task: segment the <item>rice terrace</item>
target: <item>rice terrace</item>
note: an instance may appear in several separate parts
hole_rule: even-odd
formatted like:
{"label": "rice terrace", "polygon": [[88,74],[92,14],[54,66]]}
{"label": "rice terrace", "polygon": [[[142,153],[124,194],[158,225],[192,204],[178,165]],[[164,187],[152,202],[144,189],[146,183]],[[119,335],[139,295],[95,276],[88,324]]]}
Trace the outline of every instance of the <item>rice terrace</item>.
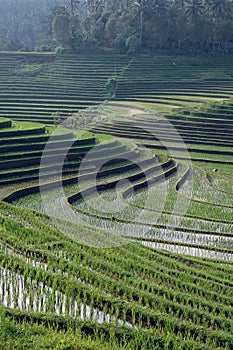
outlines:
{"label": "rice terrace", "polygon": [[[124,16],[112,1],[103,1],[108,11],[100,7],[106,23],[104,38],[100,39],[100,21],[89,2],[53,0],[54,17],[51,21],[52,34],[42,33],[46,48],[42,49],[40,28],[34,44],[25,36],[24,47],[11,48],[9,31],[5,41],[0,38],[0,349],[70,349],[229,350],[233,349],[233,76],[232,34],[228,42],[219,39],[218,48],[213,40],[202,45],[189,38],[176,48],[173,36],[152,46],[148,32],[153,31],[147,1],[132,2],[136,7],[133,19],[127,17],[128,25],[135,26],[139,37],[126,40],[126,50],[118,39],[113,42],[114,31],[109,34],[111,25],[117,26],[117,15]],[[174,4],[186,13],[187,29],[191,39],[196,19],[187,12],[191,3],[206,5],[207,1],[184,1],[185,6]],[[95,18],[97,25],[88,34],[86,12],[90,21]],[[82,41],[74,31],[74,27],[83,28]],[[227,11],[218,17],[226,22],[230,18]],[[231,0],[225,0],[225,6],[233,6]],[[72,35],[65,33],[66,22]],[[205,9],[201,9],[198,16],[204,17]],[[82,15],[77,22],[78,10]],[[153,12],[155,16],[163,16],[158,12]],[[4,10],[7,5],[0,1]]]}

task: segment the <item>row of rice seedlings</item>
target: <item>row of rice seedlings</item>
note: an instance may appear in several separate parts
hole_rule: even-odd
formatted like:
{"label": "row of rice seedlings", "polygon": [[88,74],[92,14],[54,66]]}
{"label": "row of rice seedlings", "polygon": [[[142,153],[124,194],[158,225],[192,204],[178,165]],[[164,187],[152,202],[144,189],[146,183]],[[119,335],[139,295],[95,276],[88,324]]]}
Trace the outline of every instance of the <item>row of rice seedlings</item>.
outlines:
{"label": "row of rice seedlings", "polygon": [[[139,208],[124,203],[114,191],[106,191],[98,195],[98,206],[97,204],[96,196],[77,202],[76,205],[81,211],[96,215],[104,215],[102,216],[111,218],[113,215],[115,220],[124,219],[129,221],[137,220],[137,223],[142,223],[151,224],[166,225],[169,227],[181,227],[194,230],[215,232],[218,233],[232,233],[232,224],[211,221],[207,221],[196,218],[188,218],[175,215],[164,214],[159,211],[155,211],[147,210],[147,208],[143,209],[142,203]],[[159,202],[160,198],[152,196],[154,201]],[[148,202],[149,193],[146,197]]]}
{"label": "row of rice seedlings", "polygon": [[174,203],[177,202],[177,197],[174,191],[174,188],[178,180],[182,177],[185,172],[187,168],[184,164],[180,163],[178,165],[177,172],[167,179],[166,178],[166,182],[160,182],[154,185],[153,184],[147,189],[141,189],[128,198],[125,199],[133,205],[137,205],[140,207],[142,203],[146,203],[145,208],[158,210],[159,211],[174,211]]}
{"label": "row of rice seedlings", "polygon": [[[41,237],[42,233],[40,230],[44,231],[44,228],[50,228],[50,224],[51,222],[49,218],[45,216],[38,214],[38,213],[34,216],[31,211],[25,210],[22,208],[18,208],[15,206],[10,205],[1,201],[0,202],[0,207],[1,209],[0,214],[0,218],[6,220],[4,219],[8,219],[4,222],[7,222],[9,218],[9,220],[16,225],[20,223],[20,224],[25,226],[26,227],[32,228],[36,230],[37,231],[37,235]],[[28,237],[24,237],[24,238],[26,242]],[[3,232],[1,232],[2,236]]]}
{"label": "row of rice seedlings", "polygon": [[[82,258],[83,263],[86,264],[91,264],[92,268],[94,268],[93,261],[90,256],[87,256],[85,260],[84,255]],[[158,267],[160,270],[160,266],[156,265],[155,269],[156,273],[156,277],[153,278],[159,279],[158,278]],[[108,265],[106,265],[106,260],[105,263],[103,261],[103,269],[107,269],[108,267]],[[141,258],[140,260],[138,256],[138,267],[139,269]],[[173,271],[172,272],[173,275],[175,271],[178,272],[175,270],[171,270],[171,268],[167,271]],[[127,248],[125,248],[125,252],[128,251],[129,251],[129,247]],[[146,260],[144,259],[143,258],[143,263],[146,264]],[[148,264],[146,268],[149,274]],[[109,275],[110,271],[106,272],[106,274]],[[96,263],[98,262],[100,263],[98,259],[96,262]],[[145,278],[144,272],[143,274],[144,278]],[[181,277],[182,276],[179,276],[179,280]],[[171,282],[172,281],[169,281],[169,285]],[[165,278],[168,280],[168,277]],[[149,264],[150,264],[149,260],[148,263]],[[164,270],[163,273],[165,273],[166,274]],[[105,265],[106,267],[106,268],[104,267]],[[132,262],[133,264],[133,259]],[[178,278],[178,273],[177,276]],[[122,254],[124,254],[123,252]],[[99,264],[98,265],[99,267]],[[152,270],[151,271],[152,273]],[[152,276],[151,277],[152,279]]]}
{"label": "row of rice seedlings", "polygon": [[[103,194],[99,194],[98,206],[96,206],[96,198],[87,199],[84,201],[78,201],[77,206],[82,210],[95,214],[103,214],[110,217],[114,212],[114,218],[133,219],[140,214],[140,222],[143,216],[144,221],[152,224],[155,223],[163,224],[167,223],[167,225],[176,226],[191,227],[195,230],[214,231],[218,233],[225,232],[232,232],[232,225],[225,223],[215,222],[200,220],[197,218],[182,218],[182,216],[170,215],[172,216],[164,215],[159,216],[154,214],[154,218],[147,210],[147,204],[161,203],[165,196],[164,194],[169,186],[169,204],[171,205],[174,200],[173,189],[174,183],[174,179],[171,180],[167,181],[167,184],[162,183],[152,187],[149,191],[144,190],[139,193],[134,195],[132,199],[139,198],[139,202],[146,202],[146,206],[142,213],[138,209],[134,211],[130,207],[125,205],[120,199],[117,192],[117,201],[114,197],[114,192],[108,191],[103,192]],[[112,196],[111,198],[107,198],[107,193]],[[140,203],[140,208],[143,209],[142,203]],[[144,194],[144,198],[142,200],[142,193]],[[109,207],[109,202],[111,202],[111,207]],[[153,196],[153,190],[154,188],[154,195]]]}
{"label": "row of rice seedlings", "polygon": [[[41,315],[30,315],[30,321],[28,321],[27,313],[8,310],[6,318],[2,317],[3,329],[14,329],[17,334],[26,333],[23,344],[31,348],[31,335],[35,342],[41,343],[41,334],[43,334],[43,346],[47,348],[54,348],[61,343],[63,347],[84,348],[88,348],[94,350],[105,350],[109,348],[116,350],[120,348],[125,349],[137,349],[174,350],[178,348],[181,350],[209,350],[209,346],[202,344],[197,345],[197,341],[184,340],[179,336],[175,337],[165,332],[162,333],[158,330],[138,330],[137,332],[133,329],[127,327],[105,324],[101,325],[91,322],[86,321],[84,326],[80,321],[63,316],[53,316],[43,315],[43,319],[42,324],[38,325],[42,319]],[[17,339],[9,339],[10,337],[6,336],[9,340],[5,349],[10,350],[18,345]],[[0,311],[4,314],[4,309],[0,307]],[[230,349],[226,346],[224,350]]]}
{"label": "row of rice seedlings", "polygon": [[190,179],[193,181],[194,178],[193,197],[193,199],[202,201],[210,203],[219,205],[224,205],[230,207],[228,208],[232,207],[233,200],[233,196],[229,193],[225,193],[217,191],[205,181],[203,177],[204,175],[201,171],[195,168],[194,167],[193,172],[193,173],[189,175],[186,181],[183,185],[180,190],[181,194],[185,194],[185,193],[190,185]]}
{"label": "row of rice seedlings", "polygon": [[[169,257],[164,257],[162,252],[152,252],[148,250],[143,251],[140,245],[135,245],[131,243],[126,246],[119,247],[114,250],[109,251],[105,251],[88,248],[88,251],[81,250],[81,266],[90,266],[92,270],[97,270],[109,277],[110,276],[118,276],[119,279],[125,278],[122,268],[126,268],[128,277],[131,275],[137,277],[132,283],[140,280],[145,282],[146,281],[161,278],[160,282],[163,283],[163,274],[165,274],[168,280],[168,271],[170,276],[174,276],[180,280],[186,280],[184,276],[179,274],[179,268],[180,268],[187,270],[187,273],[191,273],[195,281],[197,276],[199,278],[201,285],[206,284],[206,281],[213,278],[213,274],[211,274],[211,278],[206,276],[207,271],[202,271],[200,265],[198,269],[188,268],[182,264],[180,267],[175,259],[178,258],[173,256]],[[61,257],[70,261],[80,264],[79,260],[73,252],[73,247],[68,250],[59,250],[55,252],[55,256]],[[121,262],[121,256],[125,256],[126,253],[128,258]],[[185,290],[184,286],[175,285],[178,289]],[[166,268],[162,269],[161,263],[165,264]],[[175,280],[169,280],[169,284],[173,284]],[[134,269],[129,270],[129,266],[134,266]],[[204,272],[204,280],[200,279]],[[231,290],[225,290],[226,295]],[[134,263],[136,256],[137,258],[137,264]],[[227,269],[227,273],[230,277],[230,273]],[[158,274],[160,270],[162,274]],[[205,294],[208,289],[205,289]],[[222,271],[220,275],[222,278]],[[141,274],[139,272],[141,268]],[[191,279],[189,274],[189,280]]]}
{"label": "row of rice seedlings", "polygon": [[[96,251],[97,250],[92,250],[92,255],[95,251],[95,255],[98,250]],[[15,229],[17,229],[19,233],[19,229],[20,228],[15,227]],[[45,236],[45,240],[46,242],[46,238]],[[8,229],[9,231],[9,226]],[[33,240],[32,239],[32,241],[33,241]],[[105,254],[106,256],[106,253]]]}
{"label": "row of rice seedlings", "polygon": [[[226,205],[209,203],[203,200],[197,200],[193,198],[191,198],[187,212],[188,215],[191,215],[195,217],[200,217],[207,218],[220,221],[227,221],[231,222],[232,220],[232,208]],[[178,189],[177,194],[182,195],[182,197],[190,197],[190,189],[188,185],[186,179],[183,185]],[[189,176],[189,181],[193,181],[193,177],[191,172],[188,176]]]}
{"label": "row of rice seedlings", "polygon": [[199,217],[208,218],[215,220],[223,221],[223,222],[227,221],[230,222],[232,221],[232,208],[224,207],[207,203],[205,202],[192,201],[190,202],[190,206],[188,209],[187,214]]}
{"label": "row of rice seedlings", "polygon": [[[101,289],[103,289],[103,286],[101,286]],[[109,293],[111,290],[111,289],[109,289]],[[63,272],[64,274],[64,269]],[[110,288],[110,284],[109,287]],[[96,284],[96,283],[95,282],[95,284]],[[157,300],[158,302],[158,299]]]}
{"label": "row of rice seedlings", "polygon": [[[186,283],[186,288],[181,282],[180,276],[173,276],[171,269],[169,276],[166,269],[162,268],[161,264],[156,265],[156,273],[151,267],[146,269],[146,275],[141,275],[136,278],[128,268],[128,277],[121,276],[123,266],[119,262],[119,266],[114,267],[116,271],[113,273],[111,263],[104,261],[100,264],[97,260],[95,265],[93,260],[90,261],[91,257],[89,255],[83,261],[84,264],[91,264],[93,270],[97,268],[105,280],[104,282],[98,277],[94,280],[96,285],[98,278],[99,280],[99,287],[102,290],[107,289],[109,293],[115,294],[119,287],[120,282],[121,294],[125,301],[132,297],[136,298],[138,303],[142,303],[144,306],[146,295],[148,296],[151,304],[152,301],[148,294],[149,292],[153,299],[157,301],[156,308],[162,309],[162,305],[166,305],[166,303],[173,302],[174,306],[173,312],[182,305],[186,305],[192,306],[193,309],[212,313],[217,315],[221,314],[228,318],[229,316],[230,309],[225,313],[223,305],[220,307],[221,311],[217,311],[219,307],[216,303],[216,296],[212,294],[213,301],[210,303],[210,295],[205,301],[204,296],[208,288],[208,284],[206,287],[206,278],[202,279],[200,273],[199,277],[200,285],[204,288],[201,293],[198,286],[194,276],[194,284],[192,284],[192,291],[190,281],[187,285],[187,279],[183,278]],[[119,275],[117,279],[119,281],[118,285],[109,279],[110,276],[116,278],[116,274],[117,270]],[[178,269],[179,265],[173,259],[173,270],[175,264]],[[190,276],[190,271],[186,271],[186,276]],[[128,285],[130,279],[131,290],[129,290]],[[141,293],[144,293],[142,298],[137,295]],[[124,288],[125,292],[123,297],[123,293],[122,288]],[[153,283],[155,278],[158,283]],[[189,296],[193,294],[192,300]],[[219,290],[219,296],[222,294]],[[107,286],[103,286],[105,282]],[[189,286],[187,291],[186,292],[187,286]],[[143,269],[143,262],[141,266]],[[126,292],[130,294],[125,295]],[[140,264],[136,267],[139,268]]]}
{"label": "row of rice seedlings", "polygon": [[212,176],[209,175],[210,180],[212,185],[217,189],[220,191],[224,191],[227,192],[232,195],[233,193],[233,177],[222,174],[218,175]]}
{"label": "row of rice seedlings", "polygon": [[[9,213],[14,219],[17,218],[14,214],[13,216],[13,208],[12,206],[10,210],[9,206],[5,205],[3,206],[7,207],[6,212],[6,216]],[[28,220],[29,220],[31,224],[32,222],[32,218],[30,214],[30,219],[28,214],[27,219]],[[20,219],[23,223],[23,215],[22,216],[21,214]],[[46,220],[49,226],[50,220],[46,219]],[[14,208],[14,211],[18,212],[16,211],[18,211],[17,208]],[[1,208],[1,213],[3,212],[3,208]],[[96,251],[95,250],[91,252],[93,253],[92,254]],[[24,215],[26,216],[26,214],[24,211]],[[46,241],[46,237],[45,235],[45,239]],[[50,236],[52,233],[51,231]],[[49,230],[48,232],[50,232]],[[18,216],[18,213],[17,214]],[[18,232],[18,229],[17,230]]]}
{"label": "row of rice seedlings", "polygon": [[[3,240],[0,242],[0,250],[5,254],[12,256],[21,260],[34,267],[37,267],[45,271],[61,274],[70,278],[76,278],[73,273],[68,271],[64,262],[51,259],[52,256],[49,253],[41,252],[37,249],[37,250],[36,254],[31,251],[29,253],[28,248],[25,248],[24,244],[18,243],[15,248],[10,248],[9,245],[5,244]],[[39,258],[35,259],[35,255],[39,253],[40,252],[41,256],[39,260]],[[45,259],[46,256],[46,261],[50,260],[51,264],[49,264],[42,261]],[[85,281],[78,278],[79,281],[85,284],[87,284]],[[24,256],[23,251],[25,251],[25,255]],[[7,237],[2,237],[5,238],[7,239]],[[20,251],[20,253],[17,252]],[[85,268],[88,269],[88,267]],[[17,249],[18,251],[15,250]]]}
{"label": "row of rice seedlings", "polygon": [[40,193],[36,193],[36,194],[29,195],[21,198],[12,204],[14,204],[17,206],[22,208],[34,210],[39,212],[43,212],[42,209],[42,201]]}
{"label": "row of rice seedlings", "polygon": [[[43,310],[44,312],[48,312],[48,311],[52,312],[54,311],[54,307],[58,302],[56,293],[52,293],[52,289],[45,286],[44,283],[39,283],[39,286],[41,286],[41,290],[39,287],[39,293],[40,297],[38,297],[39,300],[41,305],[43,305]],[[21,292],[20,294],[22,294],[22,289],[24,290],[22,300],[23,298],[23,304],[20,306],[26,309],[27,309],[34,304],[30,298],[25,291],[25,289],[24,282],[22,282],[23,287],[19,287]],[[56,308],[56,312],[58,313],[62,313],[69,312],[70,308],[70,303],[69,305],[66,301],[64,294],[60,304]],[[27,286],[29,285],[30,288],[30,279],[28,280],[27,278]],[[74,307],[75,313],[76,311],[76,307]],[[35,288],[35,286],[33,283],[33,288]],[[36,282],[36,283],[38,287],[38,282]],[[39,306],[39,312],[41,308]],[[85,306],[87,304],[84,304],[84,308]],[[126,316],[126,313],[123,314]],[[34,290],[34,294],[36,293]],[[7,294],[8,297],[8,293],[4,293]],[[9,306],[8,303],[7,306]]]}
{"label": "row of rice seedlings", "polygon": [[214,259],[217,259],[229,261],[233,261],[233,254],[226,252],[227,253],[219,252],[214,250],[198,248],[194,247],[165,243],[152,242],[148,241],[143,241],[143,238],[141,242],[141,243],[147,247],[159,249],[164,249],[170,252],[179,254],[192,256],[199,257]]}
{"label": "row of rice seedlings", "polygon": [[99,311],[94,308],[94,304],[92,302],[89,306],[85,295],[84,293],[84,303],[81,303],[80,298],[78,300],[72,299],[72,297],[58,291],[53,288],[46,286],[43,276],[43,273],[40,275],[44,282],[37,280],[32,280],[30,277],[30,270],[25,271],[24,275],[20,275],[10,272],[6,268],[1,268],[1,279],[2,283],[0,287],[3,304],[7,307],[14,307],[15,303],[21,309],[31,310],[35,312],[55,312],[58,314],[68,314],[77,317],[79,312],[82,321],[86,318],[91,318],[95,321],[98,317],[98,322],[102,323],[104,321],[111,322],[115,321],[132,326],[131,324],[120,318],[112,317],[107,313],[103,311]]}
{"label": "row of rice seedlings", "polygon": [[49,269],[49,265],[38,260],[35,260],[34,258],[27,255],[23,255],[21,251],[19,254],[19,251],[18,251],[12,247],[9,247],[1,238],[0,243],[0,251],[1,251],[5,254],[10,255],[12,256],[20,259],[35,267],[38,267],[46,271]]}
{"label": "row of rice seedlings", "polygon": [[[232,292],[230,287],[231,283],[232,265],[231,261],[226,268],[225,266],[223,271],[222,261],[208,261],[212,268],[211,270],[206,269],[203,266],[203,261],[199,259],[199,263],[192,264],[193,259],[190,257],[183,257],[185,256],[171,254],[161,250],[151,251],[138,244],[132,247],[136,250],[132,253],[129,246],[121,248],[123,255],[128,252],[128,259],[138,257],[137,272],[140,265],[142,273],[141,276],[145,282],[145,280],[157,281],[159,285],[165,284],[170,286],[174,290],[181,292],[193,293],[206,298],[206,300],[211,299],[218,300],[218,296],[230,296]],[[221,268],[219,272],[213,271],[216,266]],[[186,274],[180,274],[180,270],[184,271]],[[219,294],[212,295],[213,290]],[[146,271],[142,268],[147,266]],[[223,304],[227,301],[222,300]],[[168,284],[165,283],[167,280]]]}
{"label": "row of rice seedlings", "polygon": [[[118,265],[119,264],[115,265],[117,259],[122,267],[125,265],[125,267],[129,274],[128,267],[134,264],[138,273],[139,263],[140,260],[143,280],[149,276],[145,272],[144,267],[146,267],[146,271],[148,271],[148,266],[152,267],[153,264],[156,272],[156,280],[158,277],[158,262],[160,265],[163,260],[166,264],[169,262],[168,268],[171,273],[176,275],[177,278],[181,279],[183,275],[180,275],[176,272],[175,274],[174,262],[175,257],[170,257],[162,258],[161,255],[163,256],[162,252],[157,252],[152,254],[149,250],[143,251],[140,245],[127,245],[127,247],[115,248],[114,254],[105,254],[109,251],[104,251],[96,250],[91,249],[91,255],[87,253],[86,254],[82,248],[82,261],[84,265],[90,266],[94,269],[102,267],[102,271],[106,271],[107,275],[113,273],[110,271],[115,270],[122,271],[118,269]],[[200,266],[198,270],[192,269],[192,275],[197,275],[197,271],[198,273],[199,279],[201,275]],[[127,259],[124,263],[120,263],[122,254],[124,257],[127,253]],[[108,269],[108,265],[106,265],[106,261],[112,261],[111,266],[109,271]],[[72,256],[72,247],[67,253],[70,259]],[[134,263],[136,256],[138,261],[136,265]],[[151,258],[146,259],[147,256],[151,256]],[[230,276],[227,269],[226,273]],[[119,276],[123,277],[121,272]],[[101,266],[100,261],[103,261]],[[142,259],[140,256],[143,255]],[[94,261],[96,263],[93,265]],[[208,279],[211,277],[209,275]],[[72,258],[75,259],[75,256]],[[181,268],[184,269],[184,266]],[[153,270],[152,268],[151,274]],[[163,272],[165,273],[165,269]],[[172,283],[171,281],[168,283]],[[154,263],[151,262],[154,261]],[[204,281],[201,282],[204,283]],[[224,292],[227,293],[227,291]]]}
{"label": "row of rice seedlings", "polygon": [[[174,307],[174,311],[180,308],[180,303],[185,305],[189,304],[188,299],[187,300],[188,294],[184,293],[182,297],[181,296],[180,291],[175,297],[174,292],[167,290],[162,287],[163,279],[161,281],[160,288],[152,283],[141,280],[136,280],[130,279],[131,283],[137,287],[137,289],[133,289],[129,290],[127,286],[127,280],[122,280],[121,285],[121,293],[124,300],[130,300],[131,296],[130,295],[134,296],[138,301],[138,297],[139,298],[138,302],[144,305],[146,297],[152,303],[157,301],[156,306],[156,310],[158,307],[161,311],[164,305],[169,304],[169,300],[173,301]],[[106,273],[106,287],[104,287],[103,281],[99,288],[104,289],[109,288],[109,291],[116,293],[118,289],[112,285]],[[213,308],[214,304],[212,304],[212,309],[210,307],[211,304],[207,307],[207,304],[203,304],[203,300],[195,301],[199,304],[198,309],[206,306],[207,310],[213,310],[210,312],[212,313],[214,309]],[[144,293],[142,299],[137,296],[141,293],[142,287],[147,293]],[[170,278],[166,276],[167,282],[171,283]],[[148,295],[149,290],[153,299]],[[164,300],[163,292],[166,296],[166,300]],[[192,305],[193,308],[196,309],[196,306]],[[123,294],[122,287],[124,290],[124,297]],[[127,294],[127,290],[129,291],[129,295]],[[180,281],[177,285],[178,288]],[[159,273],[157,277],[159,279]],[[190,292],[189,296],[190,298]]]}
{"label": "row of rice seedlings", "polygon": [[213,172],[216,167],[216,163],[210,163],[198,162],[194,162],[194,166],[196,166],[204,170],[208,173],[211,173],[211,175],[223,177],[228,177],[232,178],[233,172],[233,168],[232,164],[228,164],[224,163],[218,164],[217,167],[218,172],[216,174],[216,170],[214,174]]}
{"label": "row of rice seedlings", "polygon": [[[47,286],[42,282],[37,281],[10,271],[4,268],[0,267],[0,299],[2,304],[6,307],[36,312],[52,312],[58,315],[67,315],[81,318],[81,320],[90,319],[99,323],[116,321],[115,318],[112,318],[109,313],[98,310],[91,304],[90,305],[82,300],[69,297],[59,291]],[[119,319],[120,324],[124,323],[124,320]],[[131,326],[128,322],[127,325]]]}
{"label": "row of rice seedlings", "polygon": [[152,228],[141,238],[148,238],[157,240],[162,241],[178,242],[184,244],[193,244],[207,247],[210,249],[216,248],[219,249],[226,249],[231,252],[233,245],[233,239],[229,237],[223,237],[216,235],[212,234],[205,234],[180,231],[173,229],[156,229]]}
{"label": "row of rice seedlings", "polygon": [[[80,273],[81,278],[74,274],[74,272],[67,269],[67,265],[63,258],[59,260],[55,259],[52,255],[47,252],[40,252],[37,247],[37,251],[36,254],[41,253],[41,258],[35,260],[35,253],[29,252],[26,248],[26,256],[21,253],[25,250],[24,244],[18,243],[17,245],[18,251],[20,248],[21,254],[20,254],[14,249],[9,247],[1,241],[0,243],[0,248],[5,254],[10,255],[21,260],[34,267],[37,267],[45,271],[61,274],[70,278],[78,279],[78,281],[86,285],[91,285],[85,280],[86,276],[84,272],[83,276],[82,274],[85,269],[87,273],[93,270],[88,268],[88,266],[82,267],[82,271]],[[44,263],[43,260],[45,259],[51,263]],[[71,260],[66,257],[66,260],[70,262]]]}
{"label": "row of rice seedlings", "polygon": [[[67,302],[67,297],[65,297],[65,295],[60,294],[60,296],[62,300],[59,306],[59,298],[56,297],[58,296],[53,294],[53,290],[51,288],[47,288],[43,283],[37,283],[36,281],[36,286],[40,287],[39,288],[39,294],[41,297],[39,303],[40,305],[41,303],[41,298],[43,301],[43,305],[49,305],[49,309],[47,310],[45,306],[44,308],[44,312],[49,311],[53,311],[54,298],[56,301],[55,306],[57,314],[61,313],[65,314],[65,312],[69,313],[70,308],[71,304]],[[24,288],[23,301],[23,307],[27,309],[29,306],[31,301],[31,305],[32,305],[32,300],[30,300],[30,296],[29,299],[26,292],[25,294],[25,287],[23,281],[22,283],[23,285],[21,289]],[[205,317],[204,318],[200,315],[196,315],[195,322],[199,323],[209,319]],[[27,279],[27,283],[30,288],[30,283],[31,281]],[[157,306],[158,300],[158,299],[157,298],[156,304]],[[35,288],[35,284],[33,284],[33,288]],[[35,296],[36,292],[34,289],[34,294]],[[149,305],[152,301],[151,299],[150,303],[148,299]],[[201,317],[200,321],[198,321],[199,317]],[[146,298],[146,295],[144,295],[144,299],[149,297]],[[126,317],[126,313],[122,313],[125,315]],[[46,293],[49,292],[49,295]],[[166,301],[163,302],[166,304]],[[37,298],[39,299],[39,295]],[[82,310],[81,313],[82,315]]]}
{"label": "row of rice seedlings", "polygon": [[226,233],[231,234],[233,229],[233,223],[223,223],[219,222],[211,221],[211,219],[206,220],[197,218],[189,218],[180,216],[163,214],[159,219],[158,223],[166,223],[167,221],[167,225],[173,226],[177,227],[190,228],[195,231],[204,231],[213,233],[213,232],[220,235]]}
{"label": "row of rice seedlings", "polygon": [[[183,204],[183,210],[181,210],[179,215],[178,204],[180,203],[177,199],[177,193],[174,192],[175,181],[178,177],[173,177],[166,182],[168,183],[161,183],[150,187],[149,190],[142,189],[141,191],[126,199],[126,202],[133,206],[143,209],[143,213],[145,217],[149,218],[150,214],[149,211],[153,211],[158,223],[176,226],[191,227],[195,230],[217,231],[215,233],[226,232],[232,232],[231,215],[231,208],[216,208],[215,206],[208,205],[207,215],[205,216],[202,210],[203,220],[193,213],[193,209],[200,204],[193,201],[187,203],[188,208],[184,208],[185,201],[181,198],[181,209]],[[211,215],[212,211],[216,211],[219,209],[219,218]],[[187,209],[187,216],[190,216],[190,211],[195,218],[185,217],[184,209]],[[158,212],[165,213],[159,216]],[[164,200],[166,196],[166,203],[163,204]],[[167,211],[169,213],[173,215],[167,215]],[[229,222],[224,223],[224,219]],[[167,202],[170,204],[168,209]],[[206,217],[207,221],[204,220]]]}
{"label": "row of rice seedlings", "polygon": [[[188,204],[186,215],[184,212],[184,206],[180,213],[177,209],[177,196],[180,196],[174,192],[174,188],[168,188],[163,184],[159,184],[148,189],[150,190],[141,189],[141,191],[126,199],[126,202],[133,207],[139,208],[143,209],[143,213],[149,218],[151,214],[148,212],[152,211],[157,223],[167,223],[167,225],[186,227],[191,227],[195,230],[216,231],[216,233],[232,232],[232,226],[231,222],[232,216],[232,210],[229,208],[221,207],[217,207],[210,204],[200,203],[192,201],[186,203]],[[163,205],[165,189],[168,191],[166,201],[166,203]],[[181,205],[180,210],[185,203],[185,200]],[[169,206],[166,205],[168,200]],[[174,209],[174,203],[176,204]],[[182,196],[180,200],[182,201]]]}
{"label": "row of rice seedlings", "polygon": [[[35,201],[35,196],[25,197],[30,209],[44,210],[46,212],[50,212],[53,216],[60,217],[74,221],[82,222],[102,228],[102,229],[114,231],[120,234],[138,237],[145,237],[150,229],[149,224],[158,224],[167,225],[168,229],[153,229],[154,234],[152,235],[158,239],[176,241],[178,240],[184,243],[197,243],[203,245],[209,245],[217,248],[222,247],[231,248],[231,239],[224,237],[218,237],[214,235],[200,235],[182,232],[178,233],[168,228],[171,226],[177,227],[181,226],[198,230],[202,230],[220,233],[223,232],[231,232],[231,225],[194,220],[185,218],[181,220],[181,218],[176,216],[164,215],[154,218],[154,214],[147,211],[135,210],[131,207],[123,205],[120,200],[114,201],[109,210],[109,202],[105,200],[103,202],[103,207],[101,208],[102,200],[98,201],[98,210],[96,209],[96,203],[93,210],[93,207],[87,205],[87,201],[78,202],[79,210],[75,212],[68,207],[64,198],[54,198],[50,191],[48,201],[40,204],[40,208],[33,207],[28,198],[33,198]],[[102,215],[102,218],[90,217],[91,212],[93,214]],[[129,224],[116,222],[120,219],[125,219]],[[137,223],[130,224],[130,220],[137,220]],[[104,220],[104,217],[113,218],[110,221]],[[97,199],[94,196],[93,200],[95,204]],[[143,223],[147,223],[147,227],[143,227]],[[106,200],[107,195],[105,191],[104,195]],[[136,224],[141,223],[141,228]],[[106,208],[108,208],[108,212],[106,213]],[[111,192],[111,196],[113,196],[113,192]]]}

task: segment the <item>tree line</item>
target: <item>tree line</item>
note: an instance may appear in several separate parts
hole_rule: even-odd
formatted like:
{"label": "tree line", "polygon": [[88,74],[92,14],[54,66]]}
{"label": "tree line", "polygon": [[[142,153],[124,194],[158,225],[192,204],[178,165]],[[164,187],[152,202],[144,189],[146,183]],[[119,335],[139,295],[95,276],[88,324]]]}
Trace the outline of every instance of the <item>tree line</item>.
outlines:
{"label": "tree line", "polygon": [[[12,49],[18,50],[21,44],[23,50],[27,45],[29,50],[53,50],[57,46],[57,50],[61,52],[80,52],[104,50],[115,51],[124,53],[151,52],[159,50],[195,51],[200,50],[216,50],[233,51],[233,0],[38,0],[0,0],[3,10],[0,17],[4,15],[4,21],[8,24],[0,29],[0,49]],[[16,9],[15,3],[17,3],[20,11]]]}

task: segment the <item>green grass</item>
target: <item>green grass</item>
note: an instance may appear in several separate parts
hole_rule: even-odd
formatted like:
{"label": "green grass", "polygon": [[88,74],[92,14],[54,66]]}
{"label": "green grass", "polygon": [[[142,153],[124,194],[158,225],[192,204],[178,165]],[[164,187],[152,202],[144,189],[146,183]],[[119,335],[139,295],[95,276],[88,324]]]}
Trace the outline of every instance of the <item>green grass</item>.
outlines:
{"label": "green grass", "polygon": [[48,327],[41,325],[37,325],[36,323],[23,321],[23,323],[19,323],[16,321],[4,316],[4,309],[0,308],[2,313],[1,318],[0,346],[6,350],[16,349],[21,350],[37,349],[35,350],[50,349],[81,349],[90,350],[94,349],[98,350],[100,349],[104,350],[109,346],[114,349],[118,349],[119,347],[113,343],[111,345],[105,341],[101,341],[97,336],[93,339],[81,333],[81,329],[71,330],[67,331],[54,329],[52,326]]}

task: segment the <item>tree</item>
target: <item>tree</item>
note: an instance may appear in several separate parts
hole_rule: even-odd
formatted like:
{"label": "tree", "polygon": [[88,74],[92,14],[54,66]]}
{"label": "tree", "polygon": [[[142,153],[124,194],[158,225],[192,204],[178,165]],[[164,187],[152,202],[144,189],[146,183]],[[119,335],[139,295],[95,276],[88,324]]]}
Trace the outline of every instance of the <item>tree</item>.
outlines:
{"label": "tree", "polygon": [[174,0],[175,7],[176,5],[177,7],[182,9],[183,10],[185,6],[185,0]]}
{"label": "tree", "polygon": [[133,7],[131,8],[136,8],[138,12],[139,18],[139,39],[141,45],[142,43],[143,34],[144,18],[144,14],[145,8],[147,4],[147,1],[145,0],[136,0],[138,1],[134,1],[131,6]]}
{"label": "tree", "polygon": [[225,0],[206,0],[206,7],[210,10],[212,14],[212,18],[220,19],[224,18],[227,12],[227,1]]}
{"label": "tree", "polygon": [[92,15],[97,13],[103,9],[105,5],[105,0],[84,0],[84,4],[88,15]]}
{"label": "tree", "polygon": [[114,42],[114,39],[116,39],[117,33],[117,24],[118,22],[116,16],[112,15],[111,15],[108,20],[105,26],[105,31],[107,40],[112,43]]}
{"label": "tree", "polygon": [[[40,49],[44,46],[50,50],[54,48],[54,37],[59,44],[67,46],[73,51],[77,51],[78,47],[112,47],[122,52],[126,50],[125,43],[130,38],[132,52],[138,50],[138,42],[143,49],[165,49],[176,48],[180,49],[185,41],[185,47],[200,48],[231,47],[233,40],[232,26],[233,18],[233,0],[38,0],[0,0],[1,4],[0,21],[0,49],[4,50],[13,49],[26,49],[31,50]],[[137,43],[134,51],[132,42]]]}
{"label": "tree", "polygon": [[192,23],[195,23],[198,19],[200,16],[202,9],[203,9],[202,0],[187,0],[185,4],[185,10],[188,17]]}
{"label": "tree", "polygon": [[86,37],[91,40],[95,41],[96,37],[96,32],[97,22],[100,17],[101,17],[103,9],[105,4],[105,0],[85,0],[84,3],[87,15],[84,18],[84,25],[86,33]]}
{"label": "tree", "polygon": [[75,14],[78,10],[78,8],[80,4],[80,0],[67,0],[66,8],[68,12],[71,16],[74,16]]}
{"label": "tree", "polygon": [[137,35],[133,35],[129,37],[126,41],[126,46],[128,49],[128,53],[133,54],[135,54],[139,49],[141,45],[141,42]]}
{"label": "tree", "polygon": [[83,36],[82,24],[78,13],[70,18],[70,38],[69,43],[72,50],[76,52],[82,46]]}
{"label": "tree", "polygon": [[59,14],[55,16],[52,25],[52,31],[57,42],[62,45],[67,45],[69,41],[70,37],[70,18],[67,16],[63,14]]}
{"label": "tree", "polygon": [[110,77],[107,82],[106,85],[106,91],[109,99],[111,99],[115,97],[115,95],[117,87],[117,78],[115,77]]}

